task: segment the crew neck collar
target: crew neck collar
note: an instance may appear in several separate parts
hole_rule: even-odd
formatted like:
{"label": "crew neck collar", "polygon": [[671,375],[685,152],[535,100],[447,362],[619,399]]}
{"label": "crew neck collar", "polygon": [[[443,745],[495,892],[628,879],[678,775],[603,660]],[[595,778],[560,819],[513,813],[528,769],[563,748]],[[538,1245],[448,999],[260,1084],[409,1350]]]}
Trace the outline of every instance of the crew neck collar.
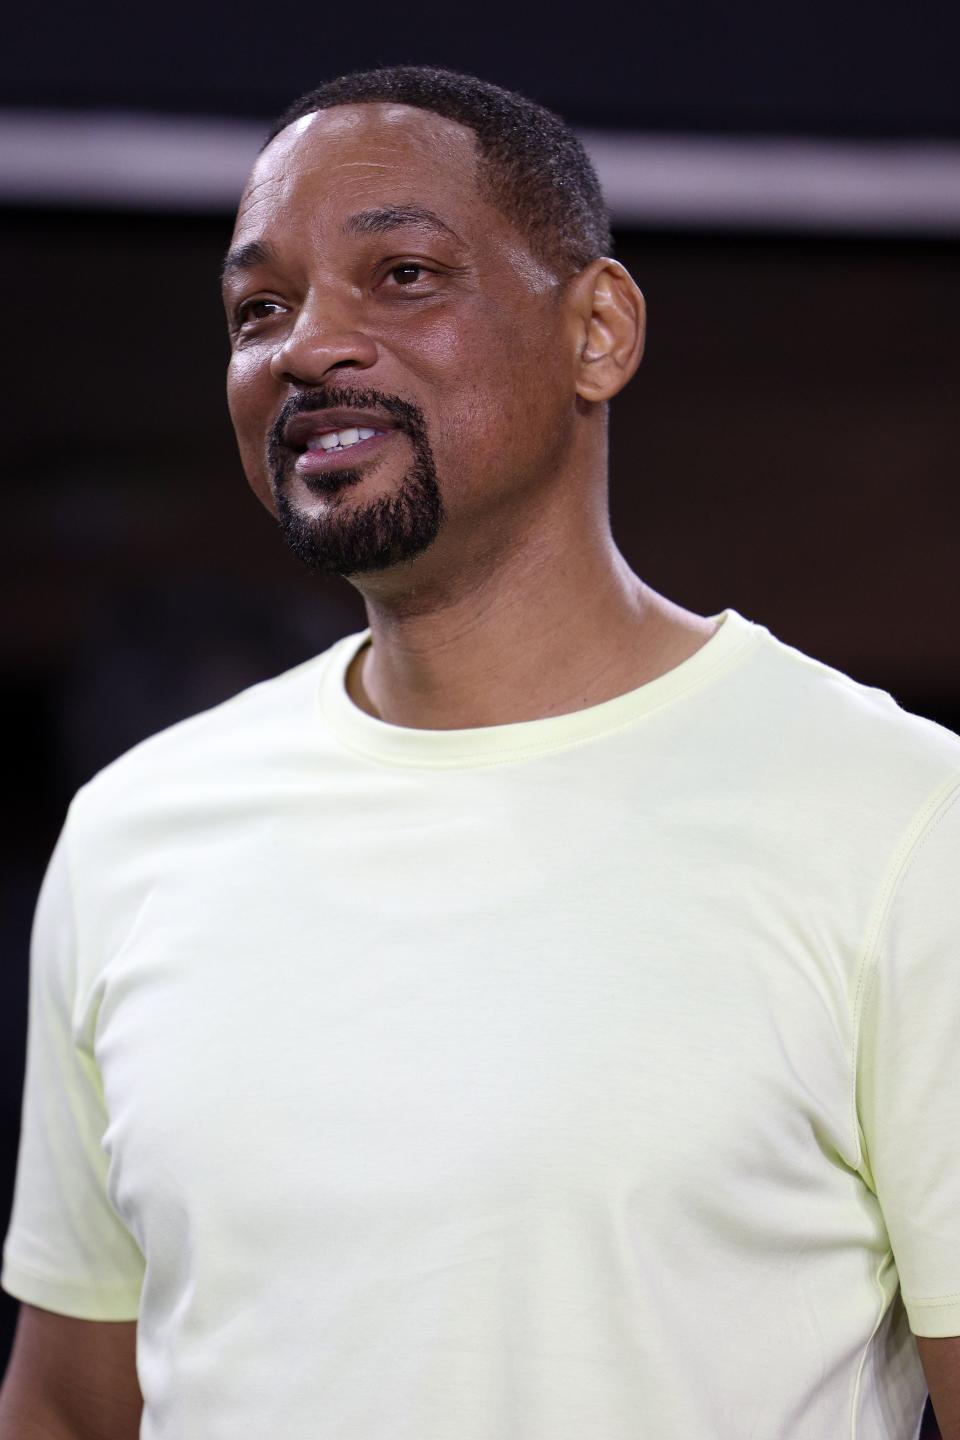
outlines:
{"label": "crew neck collar", "polygon": [[574,712],[526,721],[472,728],[439,730],[397,726],[373,717],[356,705],[346,690],[346,674],[353,659],[372,638],[371,629],[346,636],[328,649],[319,679],[317,697],[321,716],[328,729],[349,749],[389,764],[437,768],[486,766],[510,763],[581,744],[627,726],[696,688],[728,664],[759,637],[764,629],[730,608],[710,618],[718,622],[717,630],[695,653],[664,674],[624,694]]}

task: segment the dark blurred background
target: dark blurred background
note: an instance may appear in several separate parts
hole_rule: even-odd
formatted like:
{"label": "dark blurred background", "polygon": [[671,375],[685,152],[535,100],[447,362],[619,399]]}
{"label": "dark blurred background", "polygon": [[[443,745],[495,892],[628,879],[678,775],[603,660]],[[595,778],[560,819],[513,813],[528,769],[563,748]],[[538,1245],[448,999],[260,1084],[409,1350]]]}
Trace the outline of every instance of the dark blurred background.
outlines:
{"label": "dark blurred background", "polygon": [[[0,84],[0,262],[5,280],[5,520],[0,539],[6,593],[0,628],[0,675],[8,768],[0,911],[3,943],[0,1222],[7,1217],[19,1122],[29,927],[38,884],[72,792],[105,763],[145,735],[291,665],[366,624],[360,600],[345,582],[321,582],[299,571],[244,485],[222,396],[227,350],[217,276],[242,178],[269,119],[300,92],[342,71],[398,61],[446,64],[521,90],[560,111],[584,133],[610,197],[619,256],[647,294],[651,333],[641,374],[613,407],[611,501],[615,534],[630,563],[657,589],[703,614],[731,605],[798,646],[954,729],[960,729],[960,441],[956,412],[960,388],[960,134],[954,6],[639,4],[625,10],[491,4],[457,14],[431,0],[407,12],[372,0],[357,10],[169,4],[149,14],[121,4],[91,10],[55,0],[39,14],[23,6],[4,22],[9,61]],[[17,1306],[0,1295],[0,1368]]]}

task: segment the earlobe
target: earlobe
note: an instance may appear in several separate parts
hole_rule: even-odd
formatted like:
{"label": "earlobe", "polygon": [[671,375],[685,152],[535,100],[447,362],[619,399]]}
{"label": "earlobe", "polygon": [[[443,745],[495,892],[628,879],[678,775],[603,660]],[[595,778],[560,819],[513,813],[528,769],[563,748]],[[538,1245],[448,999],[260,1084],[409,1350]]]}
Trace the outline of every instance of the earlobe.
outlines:
{"label": "earlobe", "polygon": [[578,357],[577,393],[585,400],[599,403],[608,400],[627,384],[639,365],[643,350],[645,334],[645,306],[642,294],[624,267],[611,259],[604,258],[593,262],[579,277],[582,284],[581,345]]}

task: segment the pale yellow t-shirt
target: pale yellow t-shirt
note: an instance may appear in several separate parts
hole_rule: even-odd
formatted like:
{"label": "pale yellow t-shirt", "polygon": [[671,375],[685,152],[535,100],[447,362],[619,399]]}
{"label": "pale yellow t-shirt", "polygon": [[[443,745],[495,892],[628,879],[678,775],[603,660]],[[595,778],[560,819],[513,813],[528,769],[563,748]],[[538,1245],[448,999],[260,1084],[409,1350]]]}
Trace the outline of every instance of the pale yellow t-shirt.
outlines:
{"label": "pale yellow t-shirt", "polygon": [[960,739],[797,652],[730,609],[705,647],[670,673],[632,692],[574,714],[488,728],[435,732],[390,726],[359,711],[344,690],[345,667],[368,633],[143,743],[77,794],[41,894],[33,947],[22,1145],[1,1284],[22,1301],[91,1320],[137,1318],[144,1440],[900,1440],[915,1436],[925,1391],[913,1337],[960,1334]]}

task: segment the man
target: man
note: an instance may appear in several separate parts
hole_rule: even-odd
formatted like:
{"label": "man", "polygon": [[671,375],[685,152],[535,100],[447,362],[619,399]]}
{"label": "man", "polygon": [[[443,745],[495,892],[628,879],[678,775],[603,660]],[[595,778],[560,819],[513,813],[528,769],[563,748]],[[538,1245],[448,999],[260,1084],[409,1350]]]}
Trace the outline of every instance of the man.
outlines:
{"label": "man", "polygon": [[903,1440],[916,1435],[928,1383],[945,1437],[960,1437],[960,1090],[955,1069],[960,740],[784,645],[733,611],[697,617],[654,593],[626,566],[608,531],[606,404],[633,376],[643,348],[644,302],[611,250],[598,183],[572,133],[536,105],[466,77],[410,66],[340,78],[296,103],[263,149],[244,193],[223,280],[232,344],[228,396],[247,478],[302,561],[348,578],[366,598],[370,627],[295,670],[141,744],[77,794],[45,881],[35,926],[23,1139],[2,1284],[24,1303],[0,1435],[176,1440],[276,1435],[293,1440],[638,1440],[642,1437]]}

